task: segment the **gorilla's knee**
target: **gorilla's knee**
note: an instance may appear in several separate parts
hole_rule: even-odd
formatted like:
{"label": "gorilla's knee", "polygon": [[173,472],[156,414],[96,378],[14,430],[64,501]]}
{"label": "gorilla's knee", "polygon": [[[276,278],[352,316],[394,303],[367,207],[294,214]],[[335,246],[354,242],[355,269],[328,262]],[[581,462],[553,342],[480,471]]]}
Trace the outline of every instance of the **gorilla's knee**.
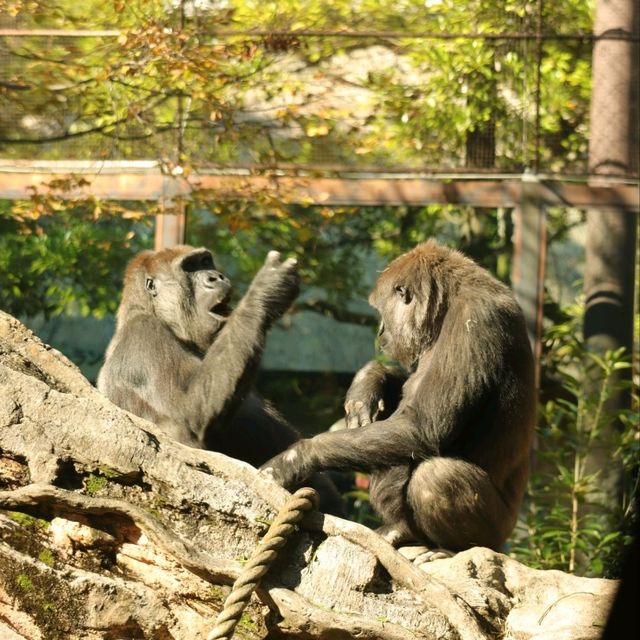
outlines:
{"label": "gorilla's knee", "polygon": [[476,546],[499,547],[504,537],[505,507],[486,472],[471,463],[455,459],[438,457],[423,462],[414,472],[407,490],[407,499],[412,511],[415,525],[424,536],[441,547],[455,551],[468,548],[470,542]]}

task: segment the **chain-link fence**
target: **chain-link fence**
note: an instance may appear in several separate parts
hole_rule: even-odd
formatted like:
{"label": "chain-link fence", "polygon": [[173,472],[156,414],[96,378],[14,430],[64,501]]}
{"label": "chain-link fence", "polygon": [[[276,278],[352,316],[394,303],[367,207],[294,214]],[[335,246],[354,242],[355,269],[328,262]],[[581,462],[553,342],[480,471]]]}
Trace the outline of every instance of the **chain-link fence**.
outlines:
{"label": "chain-link fence", "polygon": [[[95,31],[99,18],[90,21],[92,32],[70,27],[53,11],[34,18],[21,13],[0,23],[0,157],[18,159],[153,159],[181,165],[290,169],[294,170],[463,173],[521,173],[525,171],[562,176],[584,176],[599,170],[590,160],[591,123],[595,119],[624,118],[630,149],[638,149],[637,93],[622,83],[593,105],[607,113],[592,112],[592,55],[595,42],[587,9],[575,10],[523,2],[476,17],[475,24],[464,22],[464,12],[425,13],[424,30],[322,29],[301,28],[250,30],[212,28],[213,8],[181,3],[163,17],[138,15],[125,29],[103,20],[104,31]],[[630,153],[631,161],[616,173],[630,178],[638,175],[637,153]],[[625,34],[607,36],[637,49],[637,39]]]}

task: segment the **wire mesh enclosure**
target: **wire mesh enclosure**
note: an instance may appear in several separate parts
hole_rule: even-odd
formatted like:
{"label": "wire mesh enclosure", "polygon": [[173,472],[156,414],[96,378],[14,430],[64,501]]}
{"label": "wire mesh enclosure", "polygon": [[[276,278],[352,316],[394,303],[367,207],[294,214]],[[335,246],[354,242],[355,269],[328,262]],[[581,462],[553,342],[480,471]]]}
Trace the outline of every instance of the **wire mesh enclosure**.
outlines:
{"label": "wire mesh enclosure", "polygon": [[[521,0],[507,4],[426,2],[420,11],[404,9],[368,15],[325,16],[310,24],[296,24],[295,15],[277,13],[245,1],[244,13],[230,4],[196,2],[108,4],[99,12],[73,8],[60,0],[39,13],[17,9],[0,20],[0,156],[10,159],[50,159],[159,160],[174,168],[211,166],[330,171],[493,173],[533,172],[561,176],[586,176],[600,169],[589,165],[592,51],[597,40],[592,34],[593,18],[587,3],[549,4]],[[625,119],[631,141],[638,141],[637,96],[621,85],[600,108]],[[637,48],[637,37],[614,33],[605,36]],[[637,157],[621,173],[632,178],[638,175]]]}

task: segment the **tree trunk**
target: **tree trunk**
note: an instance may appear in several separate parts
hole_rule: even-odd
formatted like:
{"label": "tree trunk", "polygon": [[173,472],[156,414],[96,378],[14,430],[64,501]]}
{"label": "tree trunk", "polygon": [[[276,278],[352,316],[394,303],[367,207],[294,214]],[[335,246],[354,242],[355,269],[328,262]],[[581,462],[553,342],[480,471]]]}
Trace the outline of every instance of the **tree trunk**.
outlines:
{"label": "tree trunk", "polygon": [[[584,337],[588,349],[598,354],[624,347],[629,356],[633,351],[634,280],[637,248],[637,214],[631,211],[608,209],[592,209],[587,214],[586,264],[584,278],[586,309],[584,324]],[[633,119],[631,104],[635,101],[637,115],[638,45],[628,39],[595,40],[593,55],[593,86],[591,110],[590,172],[595,175],[594,182],[607,181],[612,177],[631,176],[637,169],[638,122]],[[587,474],[598,473],[598,502],[608,507],[620,506],[624,482],[621,465],[613,462],[610,442],[615,442],[615,430],[621,426],[613,423],[600,429],[600,437],[588,455],[585,470]],[[597,0],[594,30],[597,35],[637,35],[638,5],[634,0]],[[607,403],[606,410],[614,412],[630,407],[630,393],[623,389],[614,393]],[[585,394],[597,393],[602,381],[596,373],[586,383]],[[611,382],[616,386],[631,375],[628,370],[621,370]]]}
{"label": "tree trunk", "polygon": [[[8,640],[202,639],[207,637],[232,583],[289,494],[248,465],[222,455],[176,444],[153,425],[117,408],[95,390],[69,361],[36,339],[18,321],[0,311],[0,638]],[[498,636],[512,639],[577,637],[596,640],[601,622],[615,589],[615,582],[531,570],[502,555],[480,547],[419,569],[368,528],[326,515],[311,512],[280,553],[251,600],[236,631],[237,638],[263,638],[407,640],[420,639],[481,640]]]}
{"label": "tree trunk", "polygon": [[633,0],[597,0],[593,33],[603,39],[594,40],[592,74],[591,122],[589,153],[589,173],[606,177],[613,176],[629,176],[638,171],[638,122],[632,116],[637,113],[638,55],[638,43],[632,41],[632,37],[638,35],[638,4]]}

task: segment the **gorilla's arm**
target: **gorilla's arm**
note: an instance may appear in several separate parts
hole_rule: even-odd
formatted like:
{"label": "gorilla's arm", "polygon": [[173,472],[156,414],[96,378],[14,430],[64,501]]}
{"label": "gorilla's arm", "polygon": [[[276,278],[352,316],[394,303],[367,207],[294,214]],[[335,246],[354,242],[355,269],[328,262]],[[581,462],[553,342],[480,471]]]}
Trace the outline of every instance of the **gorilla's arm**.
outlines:
{"label": "gorilla's arm", "polygon": [[357,372],[346,395],[344,407],[345,411],[347,428],[350,429],[364,426],[376,420],[381,415],[388,415],[396,410],[401,394],[402,387],[408,376],[401,368],[388,366],[376,361],[370,361]]}
{"label": "gorilla's arm", "polygon": [[200,442],[211,419],[218,416],[223,417],[248,391],[258,367],[265,342],[266,332],[272,322],[284,313],[298,293],[297,263],[293,258],[280,263],[278,252],[270,252],[265,264],[255,277],[250,287],[208,350],[200,366],[196,369],[182,398],[180,415],[187,416],[191,424],[197,425],[197,431]]}
{"label": "gorilla's arm", "polygon": [[370,472],[422,459],[436,454],[437,450],[427,444],[411,411],[398,411],[388,419],[376,423],[375,427],[363,427],[322,433],[310,439],[303,439],[293,445],[286,451],[266,462],[261,468],[267,474],[283,486],[289,488],[302,481],[313,472],[328,469]]}

